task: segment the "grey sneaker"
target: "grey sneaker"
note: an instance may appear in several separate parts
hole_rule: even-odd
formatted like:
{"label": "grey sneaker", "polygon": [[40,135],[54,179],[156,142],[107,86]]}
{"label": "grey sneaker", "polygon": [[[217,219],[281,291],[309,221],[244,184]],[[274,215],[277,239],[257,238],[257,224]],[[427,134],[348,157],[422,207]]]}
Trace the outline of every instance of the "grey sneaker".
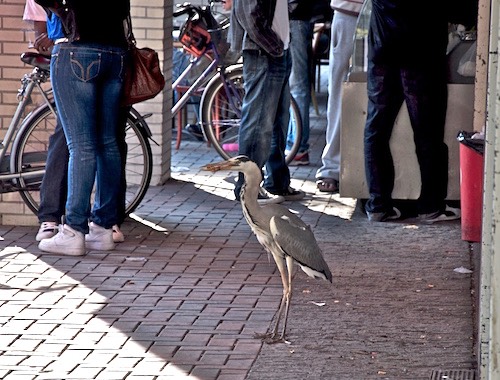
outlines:
{"label": "grey sneaker", "polygon": [[93,222],[89,223],[89,233],[85,237],[85,245],[87,249],[91,250],[106,251],[115,249],[115,244],[113,240],[113,229],[106,229],[98,225]]}
{"label": "grey sneaker", "polygon": [[461,218],[461,210],[458,208],[454,208],[447,205],[444,211],[437,211],[433,213],[421,214],[417,217],[420,222],[431,224],[436,222],[456,220]]}
{"label": "grey sneaker", "polygon": [[385,212],[367,212],[367,216],[369,221],[372,222],[382,222],[390,220],[396,220],[400,218],[401,216],[401,212],[395,207],[393,207],[391,211]]}
{"label": "grey sneaker", "polygon": [[47,239],[42,239],[38,245],[39,249],[45,252],[61,254],[72,256],[80,256],[85,254],[85,245],[84,234],[76,230],[65,224],[60,228],[58,233],[52,237]]}
{"label": "grey sneaker", "polygon": [[40,241],[43,239],[48,239],[54,236],[58,233],[59,229],[58,223],[50,221],[48,222],[42,222],[39,229],[35,239],[37,240],[35,241]]}

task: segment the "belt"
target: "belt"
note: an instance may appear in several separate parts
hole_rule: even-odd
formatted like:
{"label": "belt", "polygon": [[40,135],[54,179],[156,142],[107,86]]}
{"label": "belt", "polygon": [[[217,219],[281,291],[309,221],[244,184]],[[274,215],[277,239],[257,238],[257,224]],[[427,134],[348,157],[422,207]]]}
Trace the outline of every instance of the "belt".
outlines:
{"label": "belt", "polygon": [[69,41],[68,38],[59,38],[55,40],[54,43],[56,45],[62,43],[68,42]]}

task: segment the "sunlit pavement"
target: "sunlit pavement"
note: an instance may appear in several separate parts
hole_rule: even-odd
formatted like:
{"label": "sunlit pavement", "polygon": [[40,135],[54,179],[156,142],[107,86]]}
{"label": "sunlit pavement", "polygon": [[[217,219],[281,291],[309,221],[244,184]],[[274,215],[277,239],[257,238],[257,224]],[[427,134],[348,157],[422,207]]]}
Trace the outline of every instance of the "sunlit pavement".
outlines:
{"label": "sunlit pavement", "polygon": [[232,192],[235,174],[201,172],[201,166],[221,158],[204,142],[183,141],[180,149],[172,153],[172,179],[162,186],[153,186],[140,206],[122,227],[127,239],[111,252],[90,251],[82,258],[41,253],[34,239],[38,227],[0,226],[0,379],[198,379],[202,380],[275,379],[428,379],[434,370],[469,370],[474,368],[474,326],[473,312],[474,246],[460,240],[460,221],[429,227],[402,222],[370,224],[356,206],[356,200],[317,192],[314,175],[319,165],[326,123],[323,98],[322,115],[312,114],[311,165],[291,168],[293,186],[308,193],[303,201],[286,203],[311,225],[334,275],[333,284],[308,278],[300,270],[296,271],[288,331],[288,344],[265,345],[253,335],[267,331],[278,307],[282,292],[281,282],[274,263],[263,250],[246,223]]}

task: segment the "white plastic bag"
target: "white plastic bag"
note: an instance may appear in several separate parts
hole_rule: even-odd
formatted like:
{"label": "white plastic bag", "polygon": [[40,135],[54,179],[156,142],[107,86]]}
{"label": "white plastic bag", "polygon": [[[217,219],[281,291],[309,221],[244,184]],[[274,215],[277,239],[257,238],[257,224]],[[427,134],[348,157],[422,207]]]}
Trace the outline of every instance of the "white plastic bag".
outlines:
{"label": "white plastic bag", "polygon": [[476,69],[476,57],[477,41],[474,41],[469,48],[463,55],[460,60],[458,65],[457,72],[461,75],[467,77],[474,77]]}

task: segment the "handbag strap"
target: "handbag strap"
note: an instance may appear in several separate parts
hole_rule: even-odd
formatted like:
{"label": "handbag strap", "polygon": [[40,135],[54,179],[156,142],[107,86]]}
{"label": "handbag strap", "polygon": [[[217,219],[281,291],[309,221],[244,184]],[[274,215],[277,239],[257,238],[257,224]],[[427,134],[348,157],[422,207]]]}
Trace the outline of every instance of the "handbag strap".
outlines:
{"label": "handbag strap", "polygon": [[132,26],[132,22],[130,13],[128,13],[127,17],[124,21],[124,30],[126,39],[130,48],[136,45],[136,41],[133,33]]}

